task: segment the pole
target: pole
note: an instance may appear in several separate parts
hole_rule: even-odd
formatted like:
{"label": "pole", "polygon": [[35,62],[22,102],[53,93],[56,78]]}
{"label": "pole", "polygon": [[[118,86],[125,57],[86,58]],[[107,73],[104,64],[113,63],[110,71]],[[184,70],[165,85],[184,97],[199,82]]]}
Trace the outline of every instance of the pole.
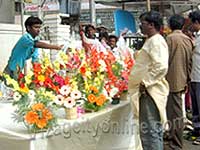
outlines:
{"label": "pole", "polygon": [[42,10],[41,6],[41,2],[42,4],[41,0],[38,0],[38,16],[40,19],[42,15],[41,12],[42,14],[41,8]]}
{"label": "pole", "polygon": [[[22,0],[20,1],[21,15],[21,23],[22,35],[23,35],[25,31],[24,30],[24,1]],[[24,70],[24,74],[27,74],[27,63],[25,63]]]}
{"label": "pole", "polygon": [[147,0],[147,4],[146,2],[147,6],[147,11],[150,11],[151,9],[150,0]]}
{"label": "pole", "polygon": [[95,1],[94,0],[90,0],[89,2],[90,14],[90,23],[94,25],[96,25],[96,14],[95,5]]}
{"label": "pole", "polygon": [[23,26],[24,20],[24,5],[23,0],[21,0],[21,6],[20,4],[21,10],[21,24],[22,32],[22,36],[24,33],[24,24]]}

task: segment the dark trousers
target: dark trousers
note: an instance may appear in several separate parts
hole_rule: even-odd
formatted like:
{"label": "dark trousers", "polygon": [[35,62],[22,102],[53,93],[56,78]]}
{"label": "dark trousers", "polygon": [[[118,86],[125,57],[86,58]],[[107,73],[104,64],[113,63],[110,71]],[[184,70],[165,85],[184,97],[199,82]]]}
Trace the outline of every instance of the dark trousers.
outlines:
{"label": "dark trousers", "polygon": [[190,89],[191,98],[192,102],[192,112],[193,118],[192,122],[193,120],[194,129],[199,132],[200,135],[200,82],[191,82]]}
{"label": "dark trousers", "polygon": [[152,98],[147,92],[143,92],[140,98],[139,109],[139,114],[140,132],[140,136],[142,144],[143,150],[163,150],[163,133],[161,121],[159,112],[157,107]]}
{"label": "dark trousers", "polygon": [[12,78],[16,80],[18,79],[19,72],[17,71],[13,71],[9,69],[8,65],[7,65],[4,70],[3,72],[7,74]]}
{"label": "dark trousers", "polygon": [[183,91],[179,92],[170,92],[168,96],[167,107],[167,116],[169,128],[166,132],[167,138],[165,139],[168,144],[167,147],[164,148],[167,150],[178,150],[183,148],[183,131],[184,125],[183,120],[182,103],[182,97]]}

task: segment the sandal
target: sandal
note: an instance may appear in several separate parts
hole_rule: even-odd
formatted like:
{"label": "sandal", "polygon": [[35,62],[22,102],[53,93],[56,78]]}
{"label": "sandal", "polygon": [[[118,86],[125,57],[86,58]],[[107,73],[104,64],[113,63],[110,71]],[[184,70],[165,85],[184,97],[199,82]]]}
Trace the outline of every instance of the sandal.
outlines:
{"label": "sandal", "polygon": [[200,145],[200,137],[197,137],[199,138],[195,138],[197,139],[193,141],[193,144],[196,145]]}

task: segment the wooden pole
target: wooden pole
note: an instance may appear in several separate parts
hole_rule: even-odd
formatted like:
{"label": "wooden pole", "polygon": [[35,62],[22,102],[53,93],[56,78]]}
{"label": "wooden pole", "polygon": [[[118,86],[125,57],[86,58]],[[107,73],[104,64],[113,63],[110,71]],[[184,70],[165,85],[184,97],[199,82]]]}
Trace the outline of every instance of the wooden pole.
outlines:
{"label": "wooden pole", "polygon": [[147,0],[147,4],[146,2],[147,6],[147,11],[150,11],[151,9],[150,0]]}

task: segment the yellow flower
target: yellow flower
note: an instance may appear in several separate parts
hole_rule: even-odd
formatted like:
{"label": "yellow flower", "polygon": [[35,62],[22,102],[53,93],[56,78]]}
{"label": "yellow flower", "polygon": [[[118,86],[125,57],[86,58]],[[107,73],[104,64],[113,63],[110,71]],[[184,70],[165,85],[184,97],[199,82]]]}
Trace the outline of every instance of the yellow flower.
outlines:
{"label": "yellow flower", "polygon": [[87,78],[91,79],[91,74],[92,76],[91,71],[87,70],[85,74]]}
{"label": "yellow flower", "polygon": [[28,72],[29,73],[25,76],[25,80],[26,84],[28,84],[29,85],[32,81],[32,79],[31,79],[33,75],[33,72],[32,71]]}
{"label": "yellow flower", "polygon": [[24,87],[19,89],[20,92],[27,93],[29,92],[29,88],[26,86]]}
{"label": "yellow flower", "polygon": [[39,81],[44,82],[45,80],[45,76],[43,75],[39,75],[38,78]]}
{"label": "yellow flower", "polygon": [[94,80],[95,85],[99,86],[100,85],[102,81],[101,81],[97,76]]}
{"label": "yellow flower", "polygon": [[54,69],[58,71],[59,69],[60,71],[60,64],[57,60],[53,62]]}
{"label": "yellow flower", "polygon": [[50,100],[55,100],[56,96],[54,95],[52,91],[46,91],[45,93],[44,91],[44,96],[48,96]]}
{"label": "yellow flower", "polygon": [[68,56],[63,52],[60,52],[60,55],[59,55],[61,59],[65,62],[69,61],[68,60]]}
{"label": "yellow flower", "polygon": [[6,77],[6,82],[8,85],[12,85],[14,89],[15,90],[19,90],[20,89],[17,81],[11,78],[9,75],[5,74],[4,75],[5,79]]}
{"label": "yellow flower", "polygon": [[90,91],[90,86],[87,81],[86,79],[84,83],[85,84],[85,88],[86,92]]}
{"label": "yellow flower", "polygon": [[4,96],[3,95],[1,91],[0,92],[0,97]]}
{"label": "yellow flower", "polygon": [[78,82],[74,79],[69,80],[71,81],[71,86],[74,90],[77,89],[78,89]]}

